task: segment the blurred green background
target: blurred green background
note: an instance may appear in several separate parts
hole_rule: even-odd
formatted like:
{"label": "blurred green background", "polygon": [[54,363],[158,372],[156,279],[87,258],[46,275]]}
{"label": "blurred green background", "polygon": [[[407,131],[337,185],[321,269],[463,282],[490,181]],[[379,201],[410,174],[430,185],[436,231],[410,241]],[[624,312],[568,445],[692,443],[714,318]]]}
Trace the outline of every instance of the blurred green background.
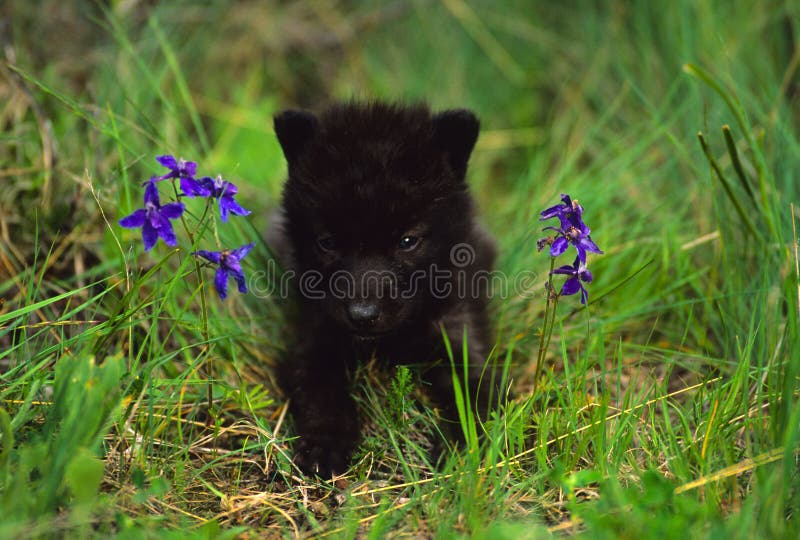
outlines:
{"label": "blurred green background", "polygon": [[[198,536],[245,534],[457,536],[531,538],[581,530],[593,537],[688,536],[789,537],[797,533],[798,348],[797,263],[791,204],[800,201],[800,40],[800,3],[788,0],[566,1],[479,0],[153,1],[8,0],[0,6],[0,430],[0,536],[107,533],[160,536],[190,525]],[[254,214],[221,232],[226,242],[246,242],[263,234],[279,198],[286,167],[272,128],[272,115],[289,106],[317,110],[334,101],[350,99],[426,100],[435,109],[470,107],[481,119],[482,129],[468,178],[485,221],[500,243],[499,269],[511,275],[533,270],[541,276],[536,289],[493,301],[497,358],[509,358],[517,398],[509,405],[506,423],[481,464],[511,459],[503,475],[455,455],[441,479],[411,448],[424,448],[408,426],[427,425],[424,403],[406,406],[401,384],[368,375],[359,409],[369,419],[364,444],[347,489],[291,475],[291,433],[283,424],[283,400],[272,385],[271,367],[282,348],[280,314],[274,303],[237,295],[225,304],[209,301],[210,317],[199,314],[197,284],[187,262],[178,263],[163,245],[146,256],[138,248],[138,232],[121,230],[115,222],[140,205],[140,182],[162,171],[153,158],[165,152],[198,161],[203,175],[222,173],[240,187],[239,201]],[[533,380],[549,259],[536,252],[539,210],[556,203],[561,192],[581,199],[594,239],[607,254],[592,259],[591,309],[562,305],[541,381]],[[244,267],[255,273],[268,257],[262,244]],[[205,410],[206,381],[213,381],[213,407]]]}

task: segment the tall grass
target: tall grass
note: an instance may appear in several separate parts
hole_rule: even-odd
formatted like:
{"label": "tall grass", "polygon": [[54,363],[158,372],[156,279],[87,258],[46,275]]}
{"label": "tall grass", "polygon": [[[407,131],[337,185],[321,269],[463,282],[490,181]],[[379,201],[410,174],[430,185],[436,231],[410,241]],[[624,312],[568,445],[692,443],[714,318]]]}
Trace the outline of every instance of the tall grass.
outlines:
{"label": "tall grass", "polygon": [[[0,538],[123,534],[135,536],[233,536],[240,533],[293,536],[411,536],[516,538],[580,532],[595,537],[796,537],[799,523],[800,351],[796,223],[800,173],[798,123],[798,7],[790,2],[709,1],[589,3],[421,1],[377,3],[173,2],[158,5],[73,3],[56,12],[19,2],[4,10],[10,34],[1,71],[0,175],[7,186],[0,199]],[[223,242],[238,246],[266,232],[286,172],[270,118],[285,106],[313,106],[350,96],[429,100],[435,108],[470,106],[484,124],[468,176],[485,220],[501,244],[500,270],[512,276],[531,269],[542,276],[534,290],[492,301],[496,338],[492,361],[507,364],[513,392],[502,413],[475,424],[464,405],[463,426],[472,444],[433,463],[434,447],[443,444],[434,412],[419,391],[414,369],[388,372],[371,363],[354,376],[364,435],[348,474],[333,482],[302,476],[291,461],[292,424],[273,378],[273,366],[284,355],[281,301],[274,295],[233,295],[222,304],[209,294],[205,316],[198,301],[205,284],[197,277],[186,247],[142,253],[137,234],[115,224],[139,205],[139,183],[158,171],[155,154],[180,154],[236,181],[253,216],[221,231]],[[539,212],[564,192],[580,198],[604,256],[594,260],[589,309],[561,300],[544,364],[536,367],[548,258],[536,252]],[[246,271],[253,274],[267,266],[269,250],[260,242]],[[68,29],[66,41],[38,39]]]}

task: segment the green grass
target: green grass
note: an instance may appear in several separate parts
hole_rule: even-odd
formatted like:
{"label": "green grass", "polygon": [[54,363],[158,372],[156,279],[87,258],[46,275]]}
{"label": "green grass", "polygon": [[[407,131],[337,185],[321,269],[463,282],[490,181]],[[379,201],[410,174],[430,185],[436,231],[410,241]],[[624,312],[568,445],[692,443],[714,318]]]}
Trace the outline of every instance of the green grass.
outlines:
{"label": "green grass", "polygon": [[[113,3],[107,11],[90,2],[47,2],[40,6],[15,1],[3,11],[10,27],[0,81],[0,354],[0,538],[63,536],[186,537],[273,536],[542,538],[569,533],[598,538],[676,537],[789,538],[800,536],[800,341],[796,227],[800,189],[800,73],[800,9],[792,2],[699,1],[594,3],[423,1],[394,2],[211,2]],[[274,365],[284,355],[281,301],[234,294],[222,304],[208,287],[209,272],[196,272],[186,235],[178,252],[161,245],[145,255],[136,234],[115,224],[139,204],[140,182],[159,171],[153,156],[169,152],[199,161],[203,170],[235,180],[252,215],[218,231],[225,246],[258,241],[244,268],[257,273],[270,257],[261,239],[280,194],[286,166],[271,128],[272,115],[287,106],[312,107],[351,96],[427,100],[436,108],[469,107],[481,117],[483,129],[468,176],[487,225],[501,243],[500,271],[547,273],[549,258],[536,252],[540,211],[566,192],[580,199],[604,256],[593,257],[589,309],[562,298],[543,365],[535,366],[546,299],[541,276],[530,288],[492,301],[496,337],[492,360],[507,366],[514,393],[501,415],[470,425],[468,407],[461,405],[469,445],[435,468],[428,452],[441,434],[412,370],[386,371],[371,363],[355,375],[365,434],[347,476],[332,482],[302,476],[291,462],[293,430],[274,380]],[[187,222],[198,246],[213,246],[213,233],[192,227],[202,208],[192,205]]]}

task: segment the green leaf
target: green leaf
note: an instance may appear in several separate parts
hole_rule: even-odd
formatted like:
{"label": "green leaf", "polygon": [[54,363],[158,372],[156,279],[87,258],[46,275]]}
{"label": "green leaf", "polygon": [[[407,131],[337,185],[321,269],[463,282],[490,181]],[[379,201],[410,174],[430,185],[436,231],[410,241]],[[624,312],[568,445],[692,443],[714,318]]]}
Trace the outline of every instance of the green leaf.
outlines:
{"label": "green leaf", "polygon": [[14,446],[14,435],[12,430],[10,417],[4,409],[0,408],[0,480],[3,480],[8,463],[10,454]]}

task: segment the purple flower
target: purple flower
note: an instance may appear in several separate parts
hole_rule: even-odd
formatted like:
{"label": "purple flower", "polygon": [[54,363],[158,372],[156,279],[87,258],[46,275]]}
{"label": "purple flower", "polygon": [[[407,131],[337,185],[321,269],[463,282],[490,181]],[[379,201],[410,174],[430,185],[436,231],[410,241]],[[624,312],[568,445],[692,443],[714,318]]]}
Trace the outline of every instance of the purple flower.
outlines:
{"label": "purple flower", "polygon": [[586,263],[586,252],[591,252],[599,254],[604,254],[595,243],[591,240],[590,235],[591,230],[581,221],[578,226],[572,225],[565,229],[560,229],[553,227],[546,227],[549,229],[558,231],[558,235],[553,242],[550,248],[550,254],[553,258],[559,256],[565,252],[570,244],[575,245],[579,258],[582,263]]}
{"label": "purple flower", "polygon": [[250,243],[233,250],[224,250],[220,252],[200,250],[193,253],[193,255],[199,256],[213,263],[218,265],[214,282],[215,288],[221,300],[227,297],[227,287],[229,277],[233,277],[236,282],[240,292],[246,293],[247,289],[240,262],[254,246],[254,243]]}
{"label": "purple flower", "polygon": [[209,196],[210,192],[194,178],[197,168],[197,162],[187,161],[182,158],[178,159],[171,155],[164,155],[162,156],[157,156],[156,160],[163,166],[171,170],[170,172],[155,178],[156,181],[174,178],[179,179],[180,186],[183,194],[190,197],[199,196]]}
{"label": "purple flower", "polygon": [[560,294],[564,296],[572,295],[580,291],[581,297],[581,303],[585,305],[588,299],[588,293],[581,282],[590,283],[593,278],[592,274],[587,268],[584,261],[583,263],[578,256],[572,265],[567,265],[559,267],[552,271],[552,274],[559,274],[572,276],[564,282]]}
{"label": "purple flower", "polygon": [[177,240],[170,220],[179,218],[185,209],[184,204],[179,202],[171,203],[161,206],[156,182],[158,178],[154,177],[147,182],[144,197],[144,207],[119,220],[121,226],[127,228],[142,228],[142,235],[145,251],[150,250],[157,242],[158,238],[162,238],[167,246],[177,246]]}
{"label": "purple flower", "polygon": [[234,196],[238,193],[238,189],[234,184],[223,179],[220,174],[214,179],[207,177],[202,178],[199,182],[203,188],[207,191],[209,196],[217,199],[219,203],[220,216],[223,222],[227,222],[229,212],[236,215],[245,216],[252,212],[243,208],[235,201]]}
{"label": "purple flower", "polygon": [[590,252],[599,254],[603,253],[590,237],[591,229],[582,221],[583,208],[578,202],[566,194],[561,194],[562,204],[548,208],[540,214],[540,221],[558,217],[560,221],[560,227],[545,227],[545,230],[552,230],[557,232],[552,240],[544,239],[537,241],[537,248],[541,251],[545,245],[550,245],[549,253],[553,257],[557,257],[564,253],[571,243],[576,249],[581,263],[586,263],[586,253]]}
{"label": "purple flower", "polygon": [[558,217],[561,223],[562,230],[566,230],[570,226],[576,226],[582,222],[583,207],[579,204],[577,200],[573,200],[568,194],[561,194],[562,204],[556,205],[549,208],[540,213],[540,222],[554,217]]}

